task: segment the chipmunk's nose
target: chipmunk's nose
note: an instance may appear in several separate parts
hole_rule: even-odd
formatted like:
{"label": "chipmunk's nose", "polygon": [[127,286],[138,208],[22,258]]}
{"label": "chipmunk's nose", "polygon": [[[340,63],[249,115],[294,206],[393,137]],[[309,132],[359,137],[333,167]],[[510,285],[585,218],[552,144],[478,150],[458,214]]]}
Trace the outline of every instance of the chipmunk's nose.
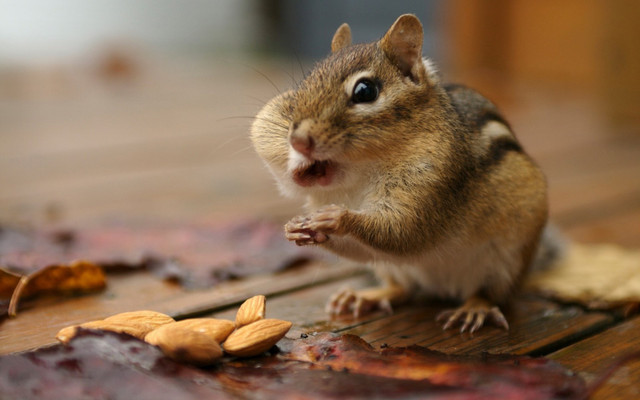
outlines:
{"label": "chipmunk's nose", "polygon": [[315,142],[312,136],[308,133],[308,129],[305,128],[295,123],[289,135],[289,141],[294,150],[305,156],[310,158],[313,151],[315,147]]}
{"label": "chipmunk's nose", "polygon": [[298,152],[305,156],[310,157],[313,150],[315,146],[315,143],[312,137],[308,135],[291,135],[290,139],[290,143],[293,148]]}

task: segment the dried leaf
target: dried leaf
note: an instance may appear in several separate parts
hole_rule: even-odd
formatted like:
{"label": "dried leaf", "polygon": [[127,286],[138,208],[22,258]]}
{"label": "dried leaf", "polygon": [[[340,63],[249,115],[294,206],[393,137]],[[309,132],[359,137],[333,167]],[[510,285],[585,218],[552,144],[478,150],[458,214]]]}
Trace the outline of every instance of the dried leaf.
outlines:
{"label": "dried leaf", "polygon": [[21,275],[0,267],[0,299],[9,299],[14,291],[19,282],[23,275]]}
{"label": "dried leaf", "polygon": [[534,272],[528,279],[528,287],[556,299],[567,302],[578,302],[592,308],[612,308],[640,302],[640,250],[630,250],[614,245],[594,245],[572,244],[568,250],[566,255],[555,264],[544,270]]}
{"label": "dried leaf", "polygon": [[54,265],[46,267],[31,274],[21,276],[13,290],[7,312],[9,316],[15,316],[17,312],[19,300],[47,294],[65,295],[70,294],[91,292],[104,289],[106,286],[106,278],[101,268],[91,263],[83,261],[78,261],[67,265]]}
{"label": "dried leaf", "polygon": [[419,398],[440,399],[550,398],[561,399],[586,398],[586,389],[583,379],[549,359],[516,356],[454,357],[431,351],[421,347],[393,348],[377,351],[356,336],[321,334],[304,339],[280,341],[281,354],[248,359],[222,360],[214,369],[201,369],[177,363],[164,356],[159,349],[127,335],[110,332],[81,331],[67,346],[59,345],[30,352],[0,357],[0,393],[9,398],[31,399],[90,398],[131,399],[144,393],[147,398],[166,398],[186,400],[208,398],[237,399],[328,399],[378,398],[411,399]]}

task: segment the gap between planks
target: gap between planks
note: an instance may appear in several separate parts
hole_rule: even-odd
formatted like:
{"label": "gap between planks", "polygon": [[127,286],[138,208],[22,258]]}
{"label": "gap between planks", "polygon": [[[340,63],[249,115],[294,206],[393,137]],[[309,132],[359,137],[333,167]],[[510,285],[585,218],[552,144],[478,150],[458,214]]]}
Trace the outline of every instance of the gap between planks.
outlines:
{"label": "gap between planks", "polygon": [[630,354],[635,354],[635,358],[622,365],[618,366],[614,373],[606,379],[604,383],[593,395],[592,400],[607,399],[631,399],[640,397],[640,334],[640,317],[635,317],[605,331],[561,349],[547,356],[548,357],[579,373],[588,384],[592,383],[612,366]]}

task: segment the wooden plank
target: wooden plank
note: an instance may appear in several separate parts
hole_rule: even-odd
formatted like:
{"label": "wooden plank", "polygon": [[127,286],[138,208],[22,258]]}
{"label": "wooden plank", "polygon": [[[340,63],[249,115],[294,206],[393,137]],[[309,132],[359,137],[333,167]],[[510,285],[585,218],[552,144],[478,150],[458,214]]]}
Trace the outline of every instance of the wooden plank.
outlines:
{"label": "wooden plank", "polygon": [[563,218],[572,217],[566,223],[579,223],[581,219],[577,212],[584,212],[600,209],[607,210],[607,205],[617,205],[624,198],[628,203],[639,197],[640,191],[640,182],[637,178],[640,174],[640,142],[621,143],[604,142],[572,150],[570,155],[560,155],[542,160],[546,164],[545,170],[549,180],[551,213],[553,218]]}
{"label": "wooden plank", "polygon": [[[373,285],[369,276],[359,276],[346,281],[334,282],[267,300],[267,316],[294,321],[293,335],[329,330],[359,335],[373,345],[407,346],[417,344],[447,353],[466,354],[477,354],[485,352],[500,354],[542,354],[591,333],[605,328],[613,323],[613,317],[600,312],[586,312],[577,307],[560,305],[531,295],[520,295],[515,299],[512,307],[505,312],[511,326],[508,332],[489,325],[473,335],[460,333],[456,330],[442,331],[442,325],[435,321],[437,314],[453,305],[439,302],[424,305],[410,304],[397,308],[393,315],[385,315],[379,312],[356,319],[349,317],[331,318],[324,313],[324,304],[330,295],[346,285],[357,289]],[[215,316],[234,320],[236,310],[228,310]]]}
{"label": "wooden plank", "polygon": [[599,210],[606,216],[601,218],[595,218],[587,223],[576,224],[565,229],[566,233],[574,240],[586,243],[600,243],[605,242],[618,244],[622,246],[633,247],[640,247],[640,196],[638,196],[638,207],[627,209],[624,208],[620,209]]}
{"label": "wooden plank", "polygon": [[635,353],[636,358],[618,368],[614,374],[608,378],[602,387],[594,393],[593,399],[631,399],[640,397],[640,333],[640,317],[636,317],[610,329],[550,354],[549,357],[557,361],[581,375],[588,383],[592,383],[605,372],[607,368],[628,355]]}
{"label": "wooden plank", "polygon": [[[372,313],[357,319],[350,317],[331,317],[325,311],[325,304],[331,295],[345,287],[359,289],[371,286],[375,283],[372,277],[368,274],[362,274],[350,278],[329,282],[300,290],[286,293],[282,295],[271,296],[267,298],[266,318],[275,318],[292,321],[294,324],[289,334],[290,337],[299,337],[301,333],[310,334],[328,331],[337,332],[352,328],[358,325],[388,316],[381,312]],[[212,313],[212,317],[234,320],[237,308],[231,308],[220,312]]]}
{"label": "wooden plank", "polygon": [[499,354],[542,354],[585,335],[605,328],[613,322],[613,318],[603,313],[586,312],[576,307],[559,305],[536,297],[522,295],[515,298],[510,309],[504,312],[510,324],[510,331],[505,331],[490,325],[485,326],[482,330],[472,335],[468,333],[461,334],[455,330],[443,331],[440,324],[435,322],[436,315],[445,308],[452,307],[442,304],[400,309],[396,315],[354,328],[347,332],[362,336],[365,340],[378,345],[403,346],[418,344],[434,350],[455,354],[480,354],[485,352]]}
{"label": "wooden plank", "polygon": [[550,212],[551,218],[566,226],[577,225],[590,220],[608,215],[613,208],[617,207],[626,208],[635,207],[640,197],[640,185],[635,182],[640,174],[640,166],[632,170],[617,171],[613,170],[608,174],[600,177],[582,181],[563,189],[563,193],[550,191]]}
{"label": "wooden plank", "polygon": [[[164,137],[138,141],[130,144],[78,149],[41,154],[33,154],[26,156],[0,157],[0,181],[12,188],[18,188],[22,186],[47,184],[51,181],[65,183],[76,180],[82,182],[90,178],[100,178],[121,174],[158,170],[184,169],[200,165],[214,165],[229,162],[232,154],[237,157],[238,153],[249,145],[248,138],[241,136],[244,132],[248,131],[248,127],[237,127],[232,132],[218,131],[213,135],[186,135],[175,137]],[[232,134],[238,139],[229,141]]]}
{"label": "wooden plank", "polygon": [[30,349],[55,343],[55,334],[62,328],[66,326],[103,318],[121,312],[135,310],[148,309],[166,313],[177,318],[196,315],[237,304],[256,294],[270,295],[347,277],[359,272],[359,268],[350,264],[327,265],[320,263],[310,263],[309,265],[273,275],[257,276],[237,281],[231,281],[206,290],[187,291],[180,287],[160,280],[145,272],[109,276],[108,286],[107,290],[99,294],[54,301],[38,301],[37,306],[19,311],[17,318],[6,320],[2,325],[0,331],[0,355]]}
{"label": "wooden plank", "polygon": [[[0,126],[4,135],[0,135],[0,157],[33,156],[68,151],[134,144],[144,141],[151,142],[169,137],[178,138],[195,134],[215,136],[221,125],[227,125],[220,119],[235,116],[253,116],[265,102],[293,84],[291,77],[281,65],[269,66],[263,63],[259,67],[260,71],[249,66],[226,63],[202,63],[191,69],[169,67],[166,63],[153,67],[162,70],[145,76],[122,91],[107,87],[101,82],[89,77],[73,96],[52,97],[47,99],[9,98],[0,109]],[[227,126],[241,126],[246,125],[235,120]],[[77,71],[66,71],[74,76]]]}
{"label": "wooden plank", "polygon": [[28,226],[42,220],[46,211],[52,207],[58,209],[67,224],[81,224],[115,217],[119,219],[132,218],[138,220],[148,218],[162,221],[180,219],[190,220],[218,214],[268,215],[266,210],[286,210],[289,218],[301,204],[293,200],[283,199],[278,194],[273,180],[256,157],[240,165],[231,163],[223,168],[215,165],[202,167],[149,171],[129,171],[129,173],[63,182],[58,182],[20,187],[20,191],[4,192],[0,197],[0,220],[12,223],[27,221]]}

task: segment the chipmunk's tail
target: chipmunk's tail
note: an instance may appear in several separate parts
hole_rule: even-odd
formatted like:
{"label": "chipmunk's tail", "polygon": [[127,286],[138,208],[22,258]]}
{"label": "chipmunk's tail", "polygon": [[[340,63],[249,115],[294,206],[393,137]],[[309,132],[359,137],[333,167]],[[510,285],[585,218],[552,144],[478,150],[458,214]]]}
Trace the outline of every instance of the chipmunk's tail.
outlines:
{"label": "chipmunk's tail", "polygon": [[569,241],[559,229],[557,226],[552,223],[547,223],[543,231],[537,251],[530,269],[533,271],[546,269],[552,267],[554,263],[565,255],[569,246]]}

